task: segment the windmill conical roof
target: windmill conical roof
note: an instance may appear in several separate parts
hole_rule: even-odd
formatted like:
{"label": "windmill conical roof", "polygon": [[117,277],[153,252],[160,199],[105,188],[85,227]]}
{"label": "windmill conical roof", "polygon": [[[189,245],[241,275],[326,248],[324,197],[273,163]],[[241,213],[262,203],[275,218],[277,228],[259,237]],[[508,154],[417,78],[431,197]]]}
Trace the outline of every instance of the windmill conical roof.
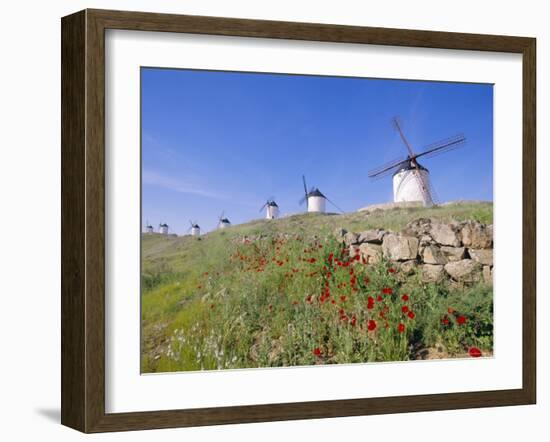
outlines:
{"label": "windmill conical roof", "polygon": [[[411,163],[413,162],[409,161],[401,167],[394,172],[393,175],[394,176],[401,172],[409,170],[414,170],[416,167]],[[416,163],[419,169],[428,172],[430,171],[427,168],[423,166],[417,161]]]}
{"label": "windmill conical roof", "polygon": [[272,200],[273,201],[270,201],[266,204],[269,206],[274,207],[278,207],[277,203],[276,202]]}
{"label": "windmill conical roof", "polygon": [[326,196],[322,194],[318,188],[314,188],[314,189],[310,191],[307,195],[308,199],[310,197],[319,197],[326,198]]}

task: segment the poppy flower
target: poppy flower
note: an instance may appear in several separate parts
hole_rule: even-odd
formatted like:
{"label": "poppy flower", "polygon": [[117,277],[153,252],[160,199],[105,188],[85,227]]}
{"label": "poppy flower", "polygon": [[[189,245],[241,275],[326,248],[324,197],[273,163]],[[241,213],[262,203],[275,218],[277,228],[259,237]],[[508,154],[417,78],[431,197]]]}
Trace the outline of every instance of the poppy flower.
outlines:
{"label": "poppy flower", "polygon": [[394,273],[397,271],[393,268],[389,268],[391,269],[388,269],[388,273]]}
{"label": "poppy flower", "polygon": [[444,317],[441,321],[443,325],[448,325],[450,321],[449,320],[447,317]]}
{"label": "poppy flower", "polygon": [[456,318],[458,324],[460,325],[464,324],[467,320],[467,318],[465,316],[461,315],[457,317],[457,320]]}
{"label": "poppy flower", "polygon": [[409,300],[409,296],[407,294],[403,294],[401,298],[402,300],[406,302],[407,301]]}
{"label": "poppy flower", "polygon": [[407,313],[409,311],[409,307],[407,306],[403,306],[402,308],[402,312],[405,313]]}
{"label": "poppy flower", "polygon": [[313,349],[313,355],[319,357],[323,356],[322,355],[322,350],[318,347],[317,347]]}
{"label": "poppy flower", "polygon": [[469,349],[469,355],[472,357],[481,357],[482,355],[482,353],[480,349],[476,347],[473,347]]}
{"label": "poppy flower", "polygon": [[386,287],[382,289],[382,292],[385,294],[391,294],[393,293],[393,289],[388,287]]}
{"label": "poppy flower", "polygon": [[379,301],[379,302],[383,300],[382,296],[378,295],[377,297],[377,301]]}
{"label": "poppy flower", "polygon": [[376,321],[375,321],[371,319],[371,320],[368,321],[367,329],[370,331],[374,331],[375,330],[377,326]]}
{"label": "poppy flower", "polygon": [[351,324],[353,326],[357,325],[356,324],[356,321],[357,319],[355,315],[353,315],[351,319],[350,325]]}
{"label": "poppy flower", "polygon": [[340,300],[343,302],[344,302],[348,299],[347,298],[345,295],[341,295],[343,296],[340,296]]}
{"label": "poppy flower", "polygon": [[408,313],[408,317],[411,319],[414,319],[416,315],[415,314],[413,311],[409,311]]}
{"label": "poppy flower", "polygon": [[405,330],[405,325],[403,323],[399,323],[398,328],[399,333],[403,333]]}

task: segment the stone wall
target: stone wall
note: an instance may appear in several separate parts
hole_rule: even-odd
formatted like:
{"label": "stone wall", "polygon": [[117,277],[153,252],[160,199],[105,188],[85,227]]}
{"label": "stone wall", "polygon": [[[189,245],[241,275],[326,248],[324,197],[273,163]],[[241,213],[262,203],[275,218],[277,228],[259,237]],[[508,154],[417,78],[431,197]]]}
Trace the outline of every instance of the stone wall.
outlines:
{"label": "stone wall", "polygon": [[429,219],[419,219],[409,223],[401,232],[394,232],[378,229],[359,232],[350,232],[340,229],[335,233],[349,248],[352,255],[359,253],[368,263],[374,263],[383,258],[395,263],[396,269],[402,274],[408,275],[418,270],[423,280],[427,282],[435,282],[447,280],[463,283],[472,283],[480,281],[492,283],[493,261],[493,226],[472,221],[443,223]]}

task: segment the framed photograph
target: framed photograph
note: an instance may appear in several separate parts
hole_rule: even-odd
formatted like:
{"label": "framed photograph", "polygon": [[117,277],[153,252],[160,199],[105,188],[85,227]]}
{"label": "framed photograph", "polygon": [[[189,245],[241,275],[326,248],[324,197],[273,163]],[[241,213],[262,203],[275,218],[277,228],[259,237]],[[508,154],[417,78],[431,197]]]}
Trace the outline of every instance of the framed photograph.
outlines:
{"label": "framed photograph", "polygon": [[62,18],[62,423],[84,432],[97,432],[530,404],[536,401],[535,299],[536,275],[535,38],[98,10],[87,10]]}

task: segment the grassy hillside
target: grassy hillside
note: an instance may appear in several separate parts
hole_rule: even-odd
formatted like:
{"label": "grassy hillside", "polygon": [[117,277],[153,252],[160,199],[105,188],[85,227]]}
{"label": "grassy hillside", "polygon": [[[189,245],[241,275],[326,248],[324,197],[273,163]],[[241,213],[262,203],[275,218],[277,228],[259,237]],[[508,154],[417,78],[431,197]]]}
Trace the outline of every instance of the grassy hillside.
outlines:
{"label": "grassy hillside", "polygon": [[[437,286],[423,284],[413,277],[406,283],[397,281],[386,262],[376,266],[357,266],[330,234],[337,228],[358,231],[374,228],[399,230],[412,220],[423,217],[435,218],[444,221],[474,219],[484,223],[492,223],[492,203],[458,203],[434,208],[399,208],[335,215],[301,214],[275,220],[258,220],[209,233],[200,238],[143,234],[142,242],[142,372],[288,365],[406,359],[414,358],[412,344],[414,335],[421,332],[424,346],[444,345],[446,354],[459,353],[474,344],[490,350],[490,310],[492,297],[490,287],[473,287],[469,296]],[[460,308],[472,317],[467,326],[453,322],[459,315]],[[291,233],[303,237],[302,241],[278,239],[276,233]],[[441,328],[440,320],[446,313],[451,320],[440,334],[431,330]],[[243,236],[253,237],[262,234],[265,239],[243,244]],[[415,312],[405,318],[410,322],[403,322],[403,307]],[[392,292],[382,300],[376,294],[389,288]],[[401,296],[412,297],[404,306]],[[311,240],[315,234],[320,240]]]}

